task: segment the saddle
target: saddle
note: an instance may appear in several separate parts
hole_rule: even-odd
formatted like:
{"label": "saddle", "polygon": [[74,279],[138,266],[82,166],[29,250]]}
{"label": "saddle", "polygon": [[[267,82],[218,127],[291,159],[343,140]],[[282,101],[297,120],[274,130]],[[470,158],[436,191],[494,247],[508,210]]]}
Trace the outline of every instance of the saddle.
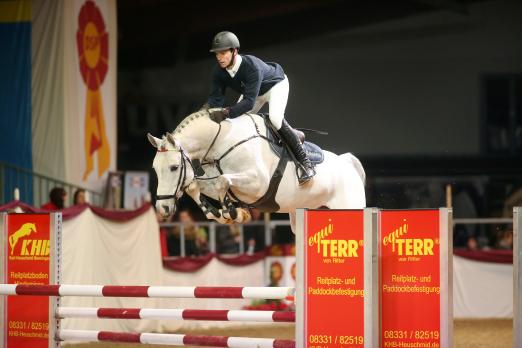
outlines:
{"label": "saddle", "polygon": [[[270,121],[268,114],[264,113],[265,114],[259,114],[263,119],[267,130],[267,134],[265,135],[269,140],[270,147],[273,152],[280,158],[284,155],[286,156],[290,155],[285,151],[285,147],[283,143],[284,140],[280,137],[275,128]],[[312,164],[316,165],[321,163],[324,161],[324,157],[323,150],[317,145],[311,142],[305,141],[305,134],[301,131],[297,129],[293,129],[294,132],[298,137],[301,142],[306,153]]]}
{"label": "saddle", "polygon": [[[264,121],[267,131],[265,135],[272,151],[279,157],[279,162],[270,180],[269,186],[265,194],[259,199],[250,205],[264,212],[277,212],[280,208],[275,199],[279,185],[283,177],[288,161],[295,161],[293,155],[285,144],[275,128],[271,123],[267,114],[260,114]],[[303,132],[294,129],[302,143],[308,157],[314,165],[322,163],[324,159],[324,155],[322,149],[318,146],[312,143],[304,141],[305,137]],[[229,189],[234,199],[237,199]]]}

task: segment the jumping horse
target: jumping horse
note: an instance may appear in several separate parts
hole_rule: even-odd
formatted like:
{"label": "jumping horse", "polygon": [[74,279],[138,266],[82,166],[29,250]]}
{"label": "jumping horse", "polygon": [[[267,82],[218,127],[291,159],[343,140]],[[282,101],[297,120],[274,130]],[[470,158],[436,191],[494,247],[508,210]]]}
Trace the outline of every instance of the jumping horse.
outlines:
{"label": "jumping horse", "polygon": [[359,160],[349,152],[339,155],[321,149],[315,145],[305,141],[305,148],[315,165],[316,175],[309,183],[299,186],[296,174],[296,167],[291,155],[264,117],[256,114],[245,114],[237,118],[216,122],[210,116],[211,110],[201,110],[186,117],[172,133],[168,133],[160,139],[148,134],[148,139],[157,150],[153,163],[158,180],[156,209],[165,218],[175,213],[177,201],[185,192],[197,203],[208,218],[223,223],[246,222],[251,218],[247,207],[256,207],[262,211],[289,213],[292,230],[295,226],[295,208],[357,209],[365,207],[365,172]]}

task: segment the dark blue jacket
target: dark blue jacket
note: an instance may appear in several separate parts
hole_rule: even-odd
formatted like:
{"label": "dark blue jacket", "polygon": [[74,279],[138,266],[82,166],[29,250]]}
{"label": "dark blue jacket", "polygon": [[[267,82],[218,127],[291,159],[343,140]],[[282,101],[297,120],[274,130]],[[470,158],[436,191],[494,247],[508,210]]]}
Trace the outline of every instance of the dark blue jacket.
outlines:
{"label": "dark blue jacket", "polygon": [[266,63],[254,56],[248,55],[241,55],[242,61],[237,72],[233,79],[227,71],[216,64],[213,71],[212,88],[208,101],[209,107],[222,107],[225,100],[224,94],[227,87],[243,95],[243,99],[235,105],[229,108],[229,117],[233,118],[252,110],[257,97],[264,94],[276,84],[284,79],[285,75],[282,68],[279,64],[271,62]]}

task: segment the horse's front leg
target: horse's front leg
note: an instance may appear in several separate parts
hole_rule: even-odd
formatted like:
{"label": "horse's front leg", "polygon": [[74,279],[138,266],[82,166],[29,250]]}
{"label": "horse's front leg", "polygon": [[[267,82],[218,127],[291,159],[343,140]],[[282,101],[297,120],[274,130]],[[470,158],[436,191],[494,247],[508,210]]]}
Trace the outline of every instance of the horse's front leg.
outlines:
{"label": "horse's front leg", "polygon": [[244,223],[251,220],[251,215],[248,209],[239,207],[237,203],[231,199],[228,193],[230,188],[233,187],[244,188],[244,184],[252,181],[252,177],[246,173],[244,174],[224,174],[218,177],[216,181],[216,189],[219,193],[219,200],[222,206],[222,210],[221,211],[224,217],[232,220],[237,223]]}
{"label": "horse's front leg", "polygon": [[232,220],[236,223],[245,223],[251,220],[251,216],[250,211],[246,208],[239,206],[239,203],[234,201],[230,198],[228,193],[225,193],[224,199],[220,200],[222,207],[221,211],[224,217]]}
{"label": "horse's front leg", "polygon": [[203,197],[201,195],[201,191],[199,185],[193,181],[188,187],[185,192],[196,202],[207,218],[211,220],[215,220],[220,223],[225,224],[231,224],[233,221],[230,219],[223,216],[222,211],[214,206]]}

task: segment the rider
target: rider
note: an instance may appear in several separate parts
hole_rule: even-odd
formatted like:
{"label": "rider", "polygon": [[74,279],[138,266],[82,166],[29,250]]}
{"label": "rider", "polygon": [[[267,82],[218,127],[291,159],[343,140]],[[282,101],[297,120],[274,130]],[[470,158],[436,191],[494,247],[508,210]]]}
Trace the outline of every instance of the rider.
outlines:
{"label": "rider", "polygon": [[314,168],[297,136],[284,118],[284,113],[288,99],[289,87],[288,78],[279,64],[270,62],[266,63],[254,56],[248,55],[238,55],[240,44],[236,35],[228,31],[224,31],[215,35],[210,51],[215,53],[218,64],[213,69],[212,88],[208,101],[209,107],[222,107],[225,101],[224,92],[227,87],[241,94],[237,104],[212,112],[211,117],[219,122],[226,118],[234,118],[248,112],[258,112],[265,103],[269,102],[269,117],[271,122],[288,145],[299,163],[298,180],[300,185],[309,181],[315,174]]}

